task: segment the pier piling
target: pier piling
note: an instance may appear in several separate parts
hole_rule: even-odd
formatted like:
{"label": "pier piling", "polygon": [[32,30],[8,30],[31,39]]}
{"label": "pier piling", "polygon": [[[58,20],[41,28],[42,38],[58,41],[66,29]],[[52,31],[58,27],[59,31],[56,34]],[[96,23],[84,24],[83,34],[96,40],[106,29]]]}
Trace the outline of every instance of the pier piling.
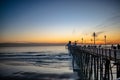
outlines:
{"label": "pier piling", "polygon": [[[120,51],[115,49],[110,49],[93,47],[84,47],[76,46],[76,48],[74,47],[72,47],[72,56],[74,56],[74,58],[73,58],[76,63],[79,67],[79,70],[77,70],[78,74],[80,79],[78,80],[114,80],[113,75],[117,77],[114,78],[120,78],[120,60],[119,62],[120,58],[119,60],[120,56]],[[116,68],[116,74],[113,73],[113,68]],[[111,66],[112,64],[113,66],[113,67]],[[117,67],[114,67],[115,66]]]}

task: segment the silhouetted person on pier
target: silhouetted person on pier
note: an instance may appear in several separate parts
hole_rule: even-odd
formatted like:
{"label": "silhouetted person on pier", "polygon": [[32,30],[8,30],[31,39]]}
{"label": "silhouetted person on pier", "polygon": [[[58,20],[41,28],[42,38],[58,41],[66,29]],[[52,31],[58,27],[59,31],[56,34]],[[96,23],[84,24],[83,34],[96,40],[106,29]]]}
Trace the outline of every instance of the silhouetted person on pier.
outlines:
{"label": "silhouetted person on pier", "polygon": [[97,46],[100,48],[101,48],[101,45]]}
{"label": "silhouetted person on pier", "polygon": [[[67,45],[66,45],[68,49],[69,55],[71,59],[70,68],[72,67],[73,69],[74,64],[72,52],[72,45],[70,40]],[[71,66],[71,64],[72,64],[72,65]]]}
{"label": "silhouetted person on pier", "polygon": [[120,49],[120,45],[118,43],[117,45],[117,49]]}
{"label": "silhouetted person on pier", "polygon": [[112,43],[111,48],[112,50],[114,47]]}
{"label": "silhouetted person on pier", "polygon": [[75,41],[75,43],[73,45],[74,48],[78,47],[77,46],[77,41]]}
{"label": "silhouetted person on pier", "polygon": [[71,50],[72,44],[71,46],[71,41],[69,41],[67,45],[66,45],[68,49],[69,53],[70,56],[71,54]]}
{"label": "silhouetted person on pier", "polygon": [[116,49],[116,48],[112,43],[111,48],[112,49]]}

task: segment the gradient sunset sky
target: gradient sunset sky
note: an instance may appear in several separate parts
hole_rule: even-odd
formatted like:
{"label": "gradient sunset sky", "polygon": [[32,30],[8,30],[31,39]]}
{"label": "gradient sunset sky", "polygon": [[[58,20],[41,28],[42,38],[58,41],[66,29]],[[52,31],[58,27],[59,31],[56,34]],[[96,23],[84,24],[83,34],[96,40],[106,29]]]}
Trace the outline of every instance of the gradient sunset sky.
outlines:
{"label": "gradient sunset sky", "polygon": [[91,43],[92,35],[93,32],[96,32],[97,35],[96,40],[97,43],[104,43],[104,35],[108,36],[107,37],[107,43],[120,43],[120,1],[118,0],[3,0],[1,1],[0,2],[0,13],[1,11],[0,18],[0,43],[11,42],[26,42],[45,43],[65,43],[69,41],[69,40],[73,41],[78,40],[80,44],[82,36],[84,40],[84,43]]}

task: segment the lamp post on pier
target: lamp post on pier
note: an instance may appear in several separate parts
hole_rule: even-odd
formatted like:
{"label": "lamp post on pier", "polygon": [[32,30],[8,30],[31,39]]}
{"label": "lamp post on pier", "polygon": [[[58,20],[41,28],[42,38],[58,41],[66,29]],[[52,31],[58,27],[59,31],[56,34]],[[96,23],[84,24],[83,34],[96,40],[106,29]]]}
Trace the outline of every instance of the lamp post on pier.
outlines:
{"label": "lamp post on pier", "polygon": [[83,44],[83,38],[81,39],[82,41],[82,46]]}
{"label": "lamp post on pier", "polygon": [[96,33],[94,31],[93,35],[94,39],[94,47],[95,45],[95,41]]}
{"label": "lamp post on pier", "polygon": [[104,37],[105,45],[105,49],[106,47],[106,34]]}
{"label": "lamp post on pier", "polygon": [[93,40],[91,38],[91,45],[92,47],[92,42]]}

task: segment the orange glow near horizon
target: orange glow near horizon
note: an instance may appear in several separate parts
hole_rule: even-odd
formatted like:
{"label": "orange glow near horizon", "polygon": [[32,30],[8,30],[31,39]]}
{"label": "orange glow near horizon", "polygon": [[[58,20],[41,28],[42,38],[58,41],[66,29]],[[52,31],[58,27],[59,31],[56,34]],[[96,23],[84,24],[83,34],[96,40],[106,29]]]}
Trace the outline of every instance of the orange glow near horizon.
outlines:
{"label": "orange glow near horizon", "polygon": [[[62,36],[55,34],[57,35],[52,36],[54,35],[48,36],[50,35],[40,37],[38,36],[31,36],[25,37],[27,36],[11,37],[12,38],[7,37],[7,38],[3,36],[4,37],[0,39],[0,43],[10,42],[14,43],[15,42],[19,42],[17,43],[21,42],[28,43],[26,42],[37,43],[67,43],[69,41],[73,41],[71,42],[78,41],[78,43],[82,43],[81,37],[82,39],[81,35],[80,37],[78,36],[72,36],[68,35],[66,36],[62,35],[64,36],[60,35]],[[107,36],[106,41],[107,39],[107,44],[120,44],[120,39],[119,34],[117,35],[113,35],[117,33],[110,34],[109,32],[106,36]],[[83,43],[87,43],[92,44],[93,42],[93,37],[90,35],[92,34],[89,35],[85,37],[83,37]],[[104,35],[102,34],[97,37],[96,38],[96,44],[104,44]],[[92,38],[92,42],[91,40]]]}
{"label": "orange glow near horizon", "polygon": [[69,41],[78,41],[78,43],[82,43],[81,37],[82,39],[83,37],[83,43],[87,44],[91,44],[94,42],[90,40],[93,39],[92,35],[94,31],[97,34],[96,39],[96,44],[104,44],[104,35],[108,36],[107,37],[107,44],[120,44],[120,6],[118,1],[93,1],[93,2],[89,0],[76,0],[78,1],[71,0],[69,1],[65,0],[60,1],[56,0],[51,1],[47,0],[36,0],[38,1],[31,0],[23,1],[25,0],[20,1],[20,2],[16,0],[5,1],[3,0],[1,7],[2,24],[0,26],[0,43],[66,43]]}

